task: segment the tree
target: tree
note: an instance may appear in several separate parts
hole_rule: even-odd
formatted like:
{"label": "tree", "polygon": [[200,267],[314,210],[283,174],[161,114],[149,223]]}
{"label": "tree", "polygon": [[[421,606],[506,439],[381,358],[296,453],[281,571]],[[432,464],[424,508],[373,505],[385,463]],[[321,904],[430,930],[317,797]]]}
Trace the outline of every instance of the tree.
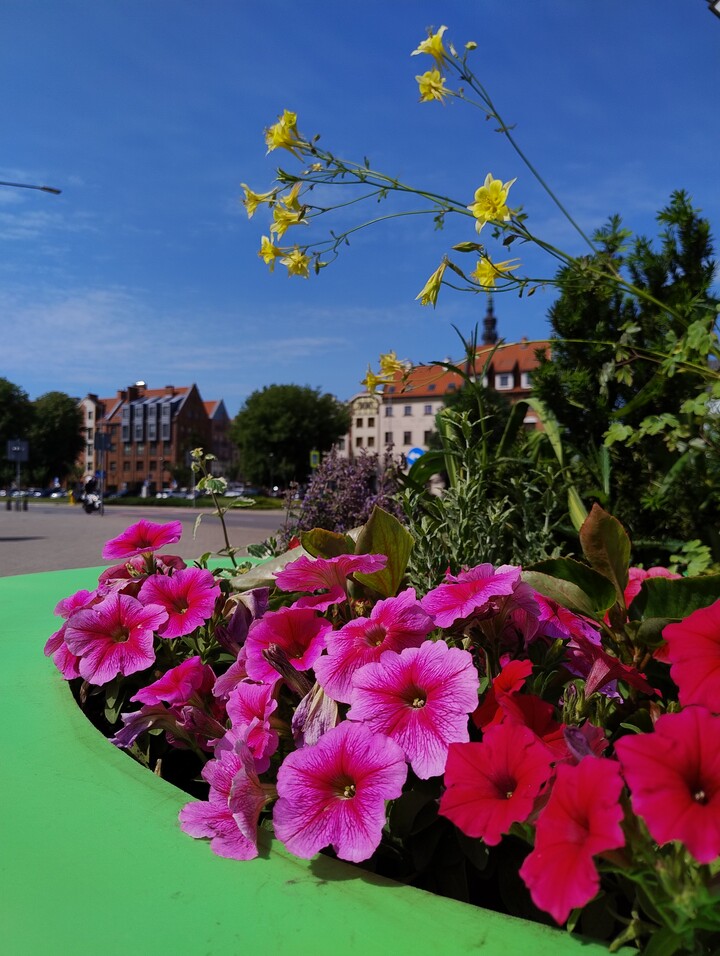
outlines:
{"label": "tree", "polygon": [[349,429],[349,411],[331,394],[320,394],[320,390],[294,385],[272,385],[251,393],[231,425],[231,438],[239,447],[242,473],[246,479],[267,486],[275,484],[286,485],[291,481],[304,482],[310,471],[310,454],[311,450],[326,451]]}
{"label": "tree", "polygon": [[76,400],[61,391],[51,391],[39,397],[33,404],[34,416],[29,435],[30,445],[30,469],[34,482],[45,487],[56,477],[63,478],[70,472],[85,443],[82,414]]}
{"label": "tree", "polygon": [[[632,238],[616,215],[593,237],[599,252],[558,273],[560,296],[548,313],[554,333],[550,358],[539,354],[540,366],[533,376],[533,391],[556,416],[580,465],[578,479],[581,492],[612,510],[629,529],[633,541],[698,538],[713,545],[720,558],[715,528],[720,512],[717,484],[718,458],[705,443],[695,415],[683,411],[683,404],[697,395],[702,380],[691,374],[664,374],[661,361],[692,328],[699,341],[716,341],[710,291],[715,266],[709,223],[693,207],[686,193],[678,190],[657,217],[662,228],[658,249],[645,237]],[[631,294],[610,275],[626,279],[644,294]],[[656,433],[646,427],[652,415],[657,423]],[[675,431],[667,434],[661,425],[671,422]],[[667,559],[667,554],[656,553],[652,560]],[[601,477],[598,461],[608,466]]]}
{"label": "tree", "polygon": [[5,454],[8,440],[17,439],[28,439],[30,427],[33,417],[33,406],[26,392],[20,387],[14,384],[5,378],[0,378],[0,484],[7,485],[16,477],[16,464],[6,461]]}

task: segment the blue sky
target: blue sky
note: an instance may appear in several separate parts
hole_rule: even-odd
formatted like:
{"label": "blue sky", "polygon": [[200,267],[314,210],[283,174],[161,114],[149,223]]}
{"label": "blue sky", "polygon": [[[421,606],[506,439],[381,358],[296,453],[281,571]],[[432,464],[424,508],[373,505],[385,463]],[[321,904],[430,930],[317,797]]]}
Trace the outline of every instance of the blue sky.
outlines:
{"label": "blue sky", "polygon": [[[108,395],[140,378],[153,387],[197,383],[204,399],[223,398],[232,416],[252,390],[274,383],[308,384],[346,399],[358,391],[368,362],[389,349],[417,363],[459,352],[454,325],[467,334],[486,311],[486,298],[443,291],[436,310],[421,307],[414,298],[451,244],[475,237],[464,220],[435,233],[431,221],[403,220],[360,233],[336,263],[309,280],[288,277],[282,266],[271,275],[256,254],[269,222],[261,209],[250,222],[240,204],[242,181],[261,192],[270,187],[276,164],[293,165],[287,153],[266,156],[263,131],[286,108],[296,111],[301,132],[321,135],[324,147],[425,188],[469,201],[488,171],[504,180],[517,177],[511,204],[522,204],[536,233],[574,253],[582,246],[501,137],[462,103],[419,104],[415,75],[430,66],[427,58],[409,56],[431,27],[446,24],[456,47],[475,39],[474,67],[529,156],[585,229],[591,232],[617,211],[635,232],[656,235],[654,216],[674,189],[685,187],[719,233],[720,205],[717,96],[720,89],[720,23],[703,0],[367,0],[363,3],[269,0],[4,0],[0,14],[3,43],[0,58],[0,179],[58,186],[62,196],[0,188],[0,373],[35,397],[49,390]],[[549,289],[528,299],[504,293],[494,303],[501,334],[509,341],[546,336]],[[524,266],[535,275],[553,275],[552,262],[523,252]]]}

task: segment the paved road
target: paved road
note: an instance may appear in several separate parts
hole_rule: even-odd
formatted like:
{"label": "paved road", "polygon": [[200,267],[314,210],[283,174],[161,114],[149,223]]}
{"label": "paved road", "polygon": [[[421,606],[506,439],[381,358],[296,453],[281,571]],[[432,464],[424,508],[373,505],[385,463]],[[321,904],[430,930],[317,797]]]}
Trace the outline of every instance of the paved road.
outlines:
{"label": "paved road", "polygon": [[[30,500],[26,511],[6,510],[6,499],[0,499],[0,577],[35,572],[98,566],[109,563],[102,560],[101,553],[105,541],[116,536],[141,517],[157,522],[181,520],[184,534],[177,544],[164,550],[190,560],[208,551],[217,551],[224,543],[220,521],[204,509],[118,506],[107,507],[103,516],[97,514],[87,515],[81,507],[67,504],[53,505]],[[236,510],[227,516],[231,545],[244,549],[249,544],[259,542],[274,534],[284,524],[284,511]],[[197,514],[202,511],[204,516],[193,540],[193,527]]]}

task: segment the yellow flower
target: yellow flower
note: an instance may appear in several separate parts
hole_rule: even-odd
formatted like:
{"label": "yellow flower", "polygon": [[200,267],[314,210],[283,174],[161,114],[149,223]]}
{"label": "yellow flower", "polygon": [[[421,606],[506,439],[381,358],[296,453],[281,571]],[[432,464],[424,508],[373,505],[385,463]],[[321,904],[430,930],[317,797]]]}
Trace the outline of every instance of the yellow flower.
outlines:
{"label": "yellow flower", "polygon": [[444,259],[438,268],[429,278],[420,293],[415,297],[421,301],[422,306],[431,304],[435,307],[443,277],[447,264]]}
{"label": "yellow flower", "polygon": [[262,194],[254,193],[246,184],[242,183],[241,185],[245,193],[245,197],[242,201],[247,210],[248,219],[252,218],[258,206],[264,203],[272,201],[274,199],[276,192],[275,190]]}
{"label": "yellow flower", "polygon": [[285,110],[276,123],[265,130],[265,138],[268,149],[268,153],[277,148],[285,148],[292,152],[296,146],[303,145],[303,141],[300,138],[297,129],[297,115],[291,111]]}
{"label": "yellow flower", "polygon": [[282,254],[283,250],[273,244],[269,238],[265,236],[262,236],[261,241],[261,247],[258,254],[269,267],[271,273],[274,269],[275,261]]}
{"label": "yellow flower", "polygon": [[479,233],[486,222],[496,222],[510,220],[511,212],[507,206],[507,201],[509,190],[516,180],[514,179],[503,184],[500,180],[493,179],[492,174],[488,173],[483,185],[476,190],[474,203],[466,207],[471,211],[478,221],[476,227]]}
{"label": "yellow flower", "polygon": [[483,289],[493,289],[498,278],[506,278],[508,273],[520,267],[511,263],[519,263],[518,259],[510,260],[494,263],[487,257],[482,257],[478,262],[474,271],[470,274]]}
{"label": "yellow flower", "polygon": [[421,42],[417,48],[410,55],[427,54],[433,57],[437,65],[438,69],[442,70],[447,56],[442,41],[442,37],[447,28],[446,26],[441,26],[437,33],[429,33],[428,39]]}
{"label": "yellow flower", "polygon": [[310,257],[303,253],[298,246],[295,246],[292,251],[280,259],[281,263],[287,267],[289,276],[295,275],[307,278],[309,277],[309,269]]}
{"label": "yellow flower", "polygon": [[306,207],[300,203],[298,197],[301,183],[296,183],[288,194],[280,199],[273,209],[273,222],[270,227],[270,232],[281,238],[289,227],[298,224],[306,224],[307,220],[304,215]]}
{"label": "yellow flower", "polygon": [[380,374],[383,376],[388,376],[392,377],[395,373],[404,373],[407,369],[407,363],[398,359],[395,351],[380,354]]}
{"label": "yellow flower", "polygon": [[368,364],[366,376],[361,382],[366,388],[369,393],[373,394],[376,392],[378,385],[386,385],[387,379],[381,375],[383,374],[378,375],[374,373]]}
{"label": "yellow flower", "polygon": [[446,81],[437,68],[415,77],[419,87],[420,95],[420,102],[428,102],[434,100],[443,101],[450,91],[446,89],[445,85]]}

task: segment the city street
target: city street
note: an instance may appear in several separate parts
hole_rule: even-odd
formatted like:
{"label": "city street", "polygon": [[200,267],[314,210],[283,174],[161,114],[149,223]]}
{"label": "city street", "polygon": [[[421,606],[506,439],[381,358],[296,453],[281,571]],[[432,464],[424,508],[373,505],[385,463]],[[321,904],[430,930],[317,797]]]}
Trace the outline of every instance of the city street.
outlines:
{"label": "city street", "polygon": [[[54,505],[30,498],[26,512],[6,509],[6,499],[0,499],[0,577],[68,568],[93,567],[111,563],[102,560],[101,554],[104,543],[141,518],[161,523],[179,519],[183,526],[183,535],[178,543],[163,550],[191,561],[207,551],[216,551],[224,545],[220,521],[206,509],[116,506],[106,507],[104,515],[97,513],[89,515],[78,505]],[[284,524],[284,511],[255,511],[251,509],[237,509],[226,516],[231,545],[244,549],[250,544],[260,542],[272,535]],[[193,539],[193,526],[199,513],[204,515],[196,535]]]}

